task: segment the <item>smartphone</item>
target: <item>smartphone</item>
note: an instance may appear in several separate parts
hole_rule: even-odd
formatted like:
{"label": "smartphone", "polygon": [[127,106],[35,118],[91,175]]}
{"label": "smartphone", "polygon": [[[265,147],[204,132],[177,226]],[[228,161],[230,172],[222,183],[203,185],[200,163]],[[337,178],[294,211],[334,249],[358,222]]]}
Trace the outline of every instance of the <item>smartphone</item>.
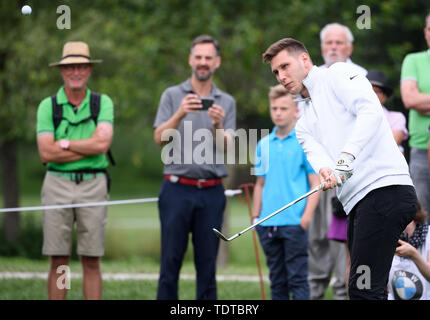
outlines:
{"label": "smartphone", "polygon": [[202,109],[198,109],[201,110],[207,110],[213,105],[214,101],[213,99],[201,99],[202,105]]}

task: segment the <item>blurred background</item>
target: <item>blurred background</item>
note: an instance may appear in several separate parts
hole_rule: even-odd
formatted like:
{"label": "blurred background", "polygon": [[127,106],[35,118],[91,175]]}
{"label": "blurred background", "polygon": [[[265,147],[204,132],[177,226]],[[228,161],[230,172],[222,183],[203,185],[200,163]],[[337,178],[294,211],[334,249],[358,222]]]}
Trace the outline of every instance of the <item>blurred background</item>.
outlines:
{"label": "blurred background", "polygon": [[[430,8],[427,0],[370,0],[364,1],[322,0],[215,0],[100,0],[84,1],[70,0],[30,1],[0,0],[0,199],[4,208],[40,204],[40,190],[45,170],[38,155],[36,143],[36,110],[42,99],[55,93],[62,84],[60,73],[47,65],[60,59],[63,45],[66,41],[81,40],[89,44],[92,58],[104,60],[102,64],[95,66],[88,85],[94,91],[108,94],[112,98],[115,108],[115,133],[112,148],[117,165],[109,168],[112,178],[111,200],[150,197],[156,197],[162,180],[162,165],[159,148],[153,140],[153,123],[161,94],[166,88],[181,82],[191,75],[188,60],[190,42],[199,34],[210,34],[217,38],[221,47],[222,65],[215,75],[215,85],[231,94],[237,100],[237,128],[250,129],[271,129],[267,97],[268,87],[277,83],[268,66],[262,63],[262,54],[270,44],[284,37],[292,37],[304,42],[316,66],[324,63],[320,51],[319,31],[326,23],[337,22],[348,25],[355,37],[352,61],[368,69],[380,69],[386,73],[395,93],[387,102],[387,108],[407,114],[400,99],[399,84],[401,64],[406,53],[427,49],[423,35],[424,17]],[[159,257],[159,224],[156,203],[110,207],[105,259],[130,259],[140,256],[157,264]],[[41,212],[23,213],[0,214],[0,256],[17,256],[41,260]],[[233,198],[228,206],[230,235],[242,229],[249,223],[247,208]],[[228,248],[228,262],[243,265],[256,262],[251,252],[252,245],[248,238],[245,245],[238,240]],[[226,182],[226,187],[235,188],[240,184],[255,181],[249,173],[250,164],[229,166],[231,176]],[[70,29],[57,29],[57,21],[61,15],[56,9],[60,4],[70,7],[71,21]],[[370,29],[359,29],[357,8],[364,4],[371,9]],[[32,15],[22,15],[21,8],[25,3],[32,7]],[[192,251],[188,251],[186,259],[192,259]]]}

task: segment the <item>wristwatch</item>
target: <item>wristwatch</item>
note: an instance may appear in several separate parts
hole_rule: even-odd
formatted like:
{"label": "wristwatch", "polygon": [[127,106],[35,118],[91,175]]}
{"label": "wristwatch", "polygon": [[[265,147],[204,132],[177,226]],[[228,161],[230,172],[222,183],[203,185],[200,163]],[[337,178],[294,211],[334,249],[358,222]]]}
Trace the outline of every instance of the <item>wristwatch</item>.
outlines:
{"label": "wristwatch", "polygon": [[66,139],[62,139],[64,140],[60,140],[60,147],[64,150],[68,150],[70,145],[70,141]]}

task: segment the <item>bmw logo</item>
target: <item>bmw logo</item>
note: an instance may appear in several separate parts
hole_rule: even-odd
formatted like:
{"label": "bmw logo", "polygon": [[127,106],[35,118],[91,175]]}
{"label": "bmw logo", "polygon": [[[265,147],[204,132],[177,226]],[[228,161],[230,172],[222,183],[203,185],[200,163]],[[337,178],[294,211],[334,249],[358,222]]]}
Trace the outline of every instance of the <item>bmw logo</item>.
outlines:
{"label": "bmw logo", "polygon": [[392,280],[392,286],[394,290],[394,295],[396,300],[417,300],[421,298],[423,291],[423,285],[421,281],[415,274],[405,271],[398,270],[394,274]]}

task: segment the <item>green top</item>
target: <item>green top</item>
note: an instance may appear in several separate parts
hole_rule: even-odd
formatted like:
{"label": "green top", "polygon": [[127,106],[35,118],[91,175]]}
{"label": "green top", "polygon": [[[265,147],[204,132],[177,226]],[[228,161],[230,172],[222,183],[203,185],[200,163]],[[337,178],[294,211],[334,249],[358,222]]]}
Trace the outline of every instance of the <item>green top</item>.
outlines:
{"label": "green top", "polygon": [[[430,94],[430,50],[421,52],[408,54],[403,61],[401,73],[401,80],[411,79],[416,81],[419,91],[423,93]],[[409,144],[412,147],[423,149],[428,149],[428,142],[430,138],[429,128],[430,124],[430,116],[426,116],[421,114],[414,109],[410,109],[409,114],[409,125],[408,123],[410,137]]]}
{"label": "green top", "polygon": [[[76,123],[91,116],[90,107],[90,96],[91,92],[87,87],[86,96],[78,109],[69,103],[63,87],[62,86],[56,94],[57,104],[63,104],[63,119],[54,133],[54,128],[51,96],[46,98],[39,104],[37,115],[37,134],[55,134],[55,140],[63,139],[78,140],[90,138],[97,127],[92,119],[76,126],[69,125],[69,122]],[[105,169],[108,165],[108,161],[105,154],[90,156],[77,161],[66,163],[47,163],[47,167],[59,170],[69,171],[83,169]],[[100,101],[100,111],[98,117],[98,123],[107,122],[113,125],[113,101],[106,95],[102,93]]]}

